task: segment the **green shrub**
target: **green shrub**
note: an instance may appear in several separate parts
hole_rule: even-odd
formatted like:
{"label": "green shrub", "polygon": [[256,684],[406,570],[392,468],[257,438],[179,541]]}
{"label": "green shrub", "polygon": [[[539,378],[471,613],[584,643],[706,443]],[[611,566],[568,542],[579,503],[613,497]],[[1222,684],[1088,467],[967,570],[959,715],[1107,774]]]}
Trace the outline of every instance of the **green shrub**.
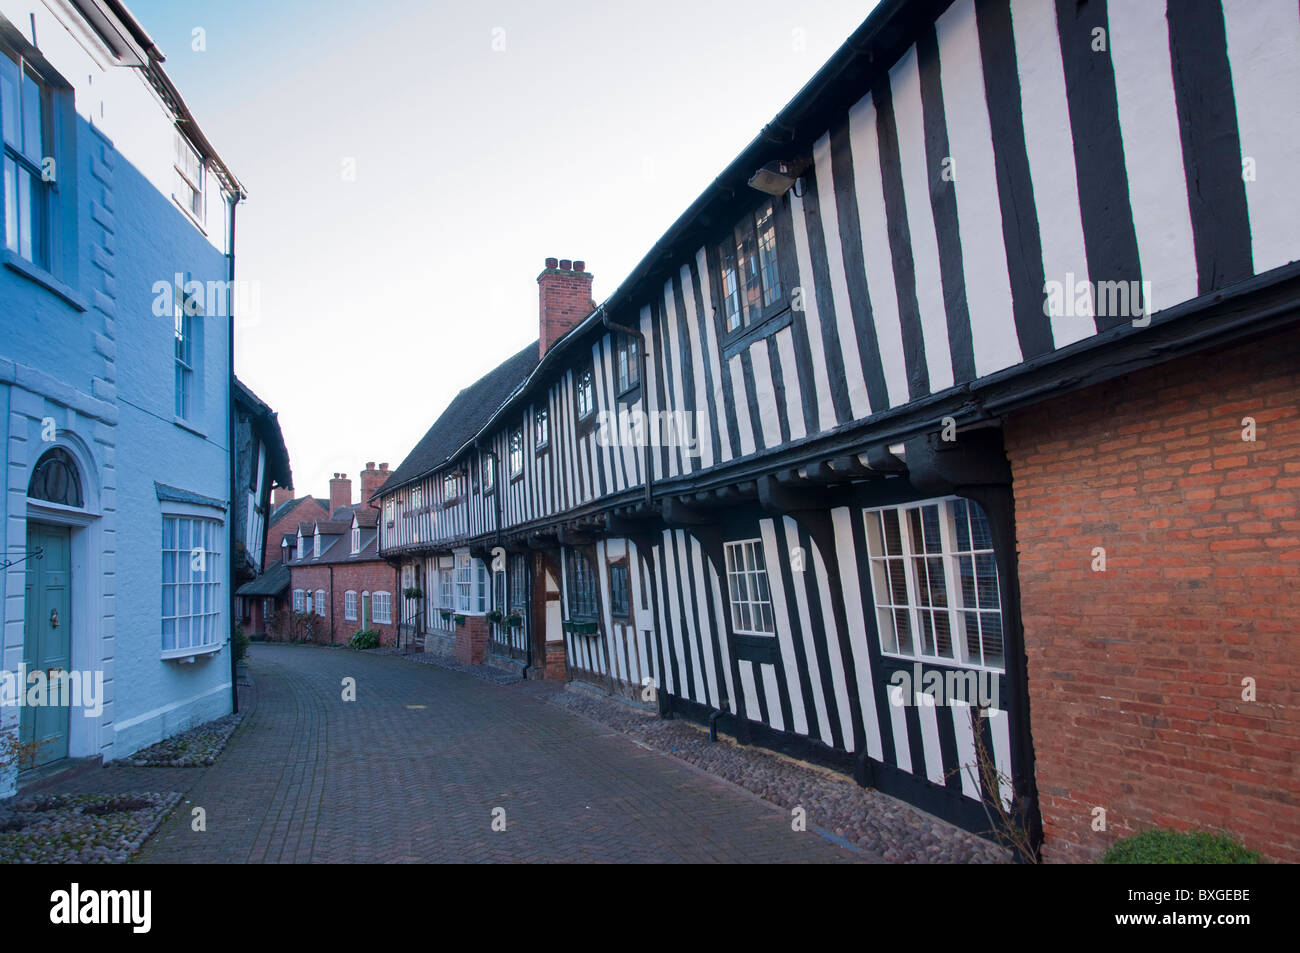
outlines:
{"label": "green shrub", "polygon": [[348,645],[355,650],[363,650],[375,648],[379,646],[379,635],[377,631],[369,629],[363,629],[356,632],[350,639]]}
{"label": "green shrub", "polygon": [[232,638],[232,646],[234,653],[235,660],[238,662],[244,659],[251,641],[243,629],[242,624],[236,623],[233,629]]}
{"label": "green shrub", "polygon": [[1259,854],[1246,848],[1226,832],[1215,833],[1204,831],[1186,832],[1156,828],[1119,840],[1108,849],[1101,861],[1108,864],[1249,864],[1262,863]]}

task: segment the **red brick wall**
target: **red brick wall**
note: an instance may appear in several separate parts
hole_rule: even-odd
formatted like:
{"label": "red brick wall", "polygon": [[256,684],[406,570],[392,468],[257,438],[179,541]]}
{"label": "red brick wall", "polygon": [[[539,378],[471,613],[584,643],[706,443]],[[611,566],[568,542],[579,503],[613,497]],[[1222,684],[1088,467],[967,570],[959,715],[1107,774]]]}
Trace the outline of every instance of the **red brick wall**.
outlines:
{"label": "red brick wall", "polygon": [[286,533],[296,533],[300,522],[310,522],[322,519],[327,519],[329,515],[323,506],[316,502],[315,498],[307,498],[271,526],[268,532],[263,562],[263,570],[281,560],[281,540]]}
{"label": "red brick wall", "polygon": [[464,664],[483,665],[489,634],[489,625],[485,616],[465,615],[465,623],[456,627],[455,631],[457,660]]}
{"label": "red brick wall", "polygon": [[[381,646],[392,646],[396,644],[396,632],[400,611],[400,591],[396,569],[381,560],[349,564],[337,564],[332,567],[332,582],[330,566],[293,567],[291,571],[291,582],[288,605],[292,608],[292,591],[296,589],[325,590],[328,609],[317,642],[340,644],[345,643],[361,628],[362,592],[387,591],[392,597],[392,624],[372,623],[372,628],[379,633]],[[357,592],[357,619],[353,621],[345,618],[346,592],[350,589]]]}
{"label": "red brick wall", "polygon": [[[1006,447],[1013,471],[1031,712],[1047,861],[1092,860],[1119,836],[1152,826],[1226,829],[1269,857],[1300,862],[1300,336],[1287,332],[1264,341],[1176,361],[1019,412],[1006,421]],[[1093,571],[1094,547],[1105,547],[1106,571]],[[1256,680],[1256,701],[1242,700],[1244,678]],[[1256,441],[1243,441],[1244,417],[1255,419]],[[1106,831],[1092,830],[1096,807],[1106,809]]]}

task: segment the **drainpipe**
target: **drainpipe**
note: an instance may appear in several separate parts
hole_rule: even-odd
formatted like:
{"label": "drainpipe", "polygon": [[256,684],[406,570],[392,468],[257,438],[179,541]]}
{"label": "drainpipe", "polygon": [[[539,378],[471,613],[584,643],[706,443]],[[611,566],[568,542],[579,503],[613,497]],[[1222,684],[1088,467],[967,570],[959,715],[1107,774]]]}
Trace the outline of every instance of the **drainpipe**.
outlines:
{"label": "drainpipe", "polygon": [[235,572],[234,567],[236,536],[236,503],[239,484],[237,465],[235,401],[234,340],[235,323],[233,312],[234,289],[236,209],[241,196],[234,194],[229,209],[228,290],[227,313],[228,333],[228,434],[230,507],[228,514],[228,531],[229,609],[231,632],[230,665],[232,712],[236,714],[239,710],[237,687],[237,668],[233,638],[233,628],[236,622]]}
{"label": "drainpipe", "polygon": [[[637,340],[638,344],[639,381],[641,389],[643,410],[647,417],[649,413],[647,371],[647,352],[645,336],[640,330],[613,322],[604,306],[600,310],[602,323],[608,329],[621,332]],[[653,499],[653,479],[651,465],[651,449],[648,435],[643,432],[643,468],[645,476],[645,501],[648,508]],[[650,426],[647,418],[645,426]]]}

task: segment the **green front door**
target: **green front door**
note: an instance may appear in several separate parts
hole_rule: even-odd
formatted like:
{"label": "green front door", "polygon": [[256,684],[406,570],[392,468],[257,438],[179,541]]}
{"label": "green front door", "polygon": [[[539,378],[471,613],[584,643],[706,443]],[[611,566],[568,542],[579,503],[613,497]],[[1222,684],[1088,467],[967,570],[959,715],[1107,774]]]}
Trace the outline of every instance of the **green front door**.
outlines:
{"label": "green front door", "polygon": [[[27,553],[42,549],[42,557],[28,559],[26,571],[25,622],[23,661],[29,676],[38,671],[50,674],[70,670],[71,637],[71,599],[70,534],[67,528],[28,523]],[[33,763],[38,766],[68,756],[69,707],[47,705],[40,706],[24,705],[20,710],[20,740],[25,743],[35,741],[40,743]],[[24,693],[29,686],[19,687]]]}

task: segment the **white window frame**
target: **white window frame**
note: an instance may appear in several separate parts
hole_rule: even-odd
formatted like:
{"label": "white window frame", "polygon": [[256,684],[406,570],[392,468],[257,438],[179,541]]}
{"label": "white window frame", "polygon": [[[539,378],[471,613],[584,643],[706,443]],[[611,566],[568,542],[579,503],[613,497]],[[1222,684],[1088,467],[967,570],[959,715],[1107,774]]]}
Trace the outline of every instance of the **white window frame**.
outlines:
{"label": "white window frame", "polygon": [[549,410],[545,407],[534,410],[535,451],[547,447],[549,443]]}
{"label": "white window frame", "polygon": [[320,554],[320,533],[318,528],[313,535],[313,558],[319,558]]}
{"label": "white window frame", "polygon": [[0,137],[0,182],[4,181],[5,167],[13,166],[14,200],[21,194],[22,173],[26,173],[38,197],[39,206],[29,220],[29,228],[40,226],[37,234],[19,232],[22,221],[10,207],[5,187],[0,184],[0,205],[3,209],[5,234],[3,247],[41,272],[52,275],[56,272],[57,198],[57,177],[47,180],[43,172],[45,158],[54,158],[56,171],[60,160],[58,136],[57,99],[59,90],[22,54],[6,45],[0,45],[0,55],[11,63],[18,83],[15,94],[18,102],[18,137],[25,140],[24,86],[30,82],[39,89],[40,109],[38,120],[42,142],[39,156],[32,153],[24,141],[14,145]]}
{"label": "white window frame", "polygon": [[512,479],[521,475],[523,471],[523,461],[524,457],[523,448],[523,427],[510,430],[508,437],[508,458],[509,474]]}
{"label": "white window frame", "polygon": [[377,591],[371,594],[371,616],[374,624],[392,625],[392,594],[386,591]]}
{"label": "white window frame", "polygon": [[[162,658],[181,658],[218,651],[226,641],[222,578],[224,574],[221,545],[225,531],[225,522],[207,514],[169,511],[162,513],[161,544],[160,644]],[[202,550],[201,570],[194,569],[195,549]],[[196,544],[193,534],[197,526],[202,526],[202,541]],[[182,599],[189,601],[188,611],[181,612]],[[169,593],[171,597],[171,612],[167,611]],[[182,545],[181,525],[186,523]]]}
{"label": "white window frame", "polygon": [[354,622],[358,620],[358,593],[354,590],[347,590],[345,593],[345,604],[344,609],[345,621],[349,621]]}
{"label": "white window frame", "polygon": [[314,610],[315,614],[323,618],[327,615],[324,610],[326,603],[325,591],[322,589],[315,590],[315,601]]}
{"label": "white window frame", "polygon": [[[978,506],[976,502],[953,496],[867,509],[863,515],[876,620],[882,654],[890,657],[1005,673],[1006,627],[1001,608],[1000,576],[993,546],[975,548],[973,533],[969,533],[970,549],[958,550],[954,504],[961,500],[968,508]],[[958,559],[990,557],[993,562],[997,606],[964,606]],[[911,532],[908,511],[937,505],[939,516],[940,551],[935,553],[918,552]],[[918,560],[941,558],[946,606],[936,606],[922,600]],[[875,514],[897,510],[900,527],[901,554],[884,553]],[[927,629],[925,618],[933,619],[935,613],[944,613],[948,620],[948,635],[952,649],[951,657],[938,652],[938,634],[933,623],[928,627],[935,651],[927,653],[922,635]],[[983,631],[985,615],[998,615],[1002,649],[1000,662],[990,664]],[[885,564],[901,560],[907,598],[906,604],[894,603],[887,573],[894,571]],[[913,653],[904,652],[897,636],[897,613],[906,613]],[[970,649],[966,618],[973,614],[979,627],[976,637],[979,647],[978,657]],[[976,595],[978,601],[978,576],[974,576]],[[881,600],[882,589],[887,597],[886,602]]]}
{"label": "white window frame", "polygon": [[496,461],[494,453],[488,452],[481,457],[480,472],[480,483],[484,494],[492,492],[495,488],[495,465]]}
{"label": "white window frame", "polygon": [[725,542],[724,547],[727,587],[733,630],[738,635],[772,637],[776,635],[775,611],[772,602],[771,584],[762,538],[749,538]]}
{"label": "white window frame", "polygon": [[306,611],[306,606],[305,591],[301,589],[293,589],[292,608],[293,613],[302,613]]}
{"label": "white window frame", "polygon": [[204,159],[180,131],[176,128],[174,166],[177,176],[178,188],[173,197],[182,208],[199,226],[204,226],[206,219],[206,163]]}
{"label": "white window frame", "polygon": [[361,534],[359,526],[354,522],[351,532],[351,554],[356,556],[360,551],[360,542]]}

